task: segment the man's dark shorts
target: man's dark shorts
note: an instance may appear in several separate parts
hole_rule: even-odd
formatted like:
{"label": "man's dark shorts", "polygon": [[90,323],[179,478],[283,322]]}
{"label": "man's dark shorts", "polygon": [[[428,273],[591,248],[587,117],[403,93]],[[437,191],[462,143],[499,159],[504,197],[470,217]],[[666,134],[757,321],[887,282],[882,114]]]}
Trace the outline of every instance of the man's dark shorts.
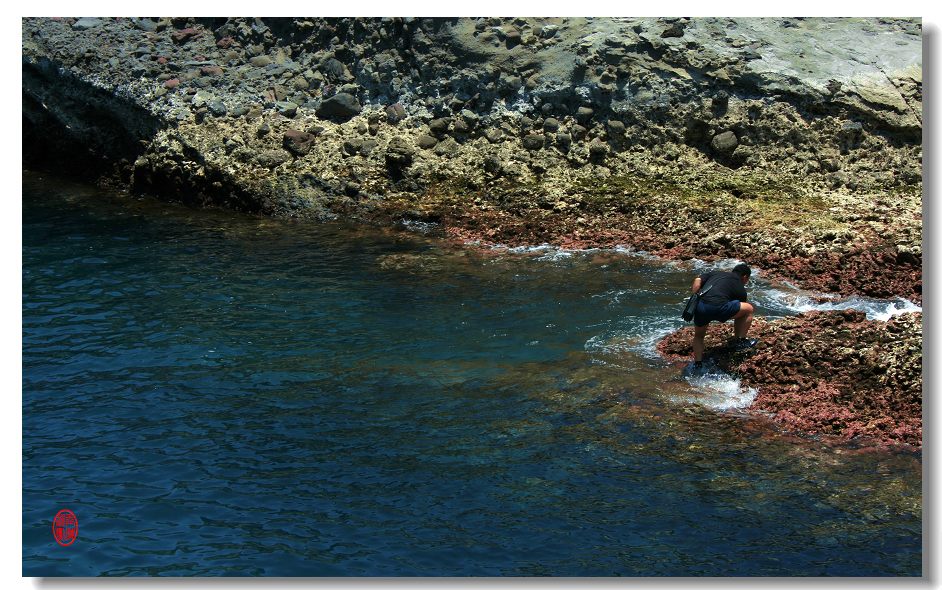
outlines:
{"label": "man's dark shorts", "polygon": [[724,304],[719,306],[707,304],[702,301],[698,301],[694,318],[694,325],[700,327],[708,325],[710,321],[724,322],[732,318],[739,312],[741,304],[739,300],[732,300]]}

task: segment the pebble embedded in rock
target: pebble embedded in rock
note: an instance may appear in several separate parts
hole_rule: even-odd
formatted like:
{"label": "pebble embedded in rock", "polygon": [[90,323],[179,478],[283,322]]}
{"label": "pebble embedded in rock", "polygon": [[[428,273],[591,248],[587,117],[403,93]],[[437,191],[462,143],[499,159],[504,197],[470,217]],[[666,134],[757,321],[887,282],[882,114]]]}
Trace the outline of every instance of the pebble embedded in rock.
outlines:
{"label": "pebble embedded in rock", "polygon": [[447,137],[433,148],[433,152],[437,155],[451,157],[458,153],[459,147],[455,139],[451,137]]}
{"label": "pebble embedded in rock", "polygon": [[220,117],[225,116],[227,112],[227,108],[223,102],[219,99],[215,99],[207,103],[207,106],[210,112],[216,117]]}
{"label": "pebble embedded in rock", "polygon": [[347,196],[352,197],[356,196],[360,193],[361,187],[359,183],[351,181],[347,181],[344,186],[344,192]]}
{"label": "pebble embedded in rock", "polygon": [[439,142],[436,138],[430,135],[421,134],[416,141],[416,145],[421,148],[427,150],[433,148]]}
{"label": "pebble embedded in rock", "polygon": [[609,146],[597,138],[590,143],[589,148],[589,152],[592,157],[598,158],[606,156],[609,151]]}
{"label": "pebble embedded in rock", "polygon": [[525,136],[522,140],[523,147],[529,150],[540,150],[544,145],[545,139],[543,134],[536,133],[532,133]]}
{"label": "pebble embedded in rock", "polygon": [[96,18],[82,18],[77,21],[72,25],[72,29],[79,31],[82,31],[100,26],[103,22],[102,19]]}
{"label": "pebble embedded in rock", "polygon": [[197,108],[204,106],[209,102],[215,98],[211,93],[200,90],[195,93],[193,97],[192,102],[193,106]]}
{"label": "pebble embedded in rock", "polygon": [[576,118],[581,122],[587,121],[593,117],[594,113],[594,109],[588,107],[582,106],[577,109]]}
{"label": "pebble embedded in rock", "polygon": [[369,139],[363,141],[359,150],[360,156],[367,157],[371,154],[378,144],[377,140]]}
{"label": "pebble embedded in rock", "polygon": [[157,22],[150,18],[132,18],[131,21],[134,26],[139,29],[146,32],[157,32]]}
{"label": "pebble embedded in rock", "polygon": [[391,140],[387,147],[385,158],[387,165],[396,168],[402,168],[406,167],[412,163],[415,150],[404,138],[396,137]]}
{"label": "pebble embedded in rock", "polygon": [[362,108],[356,98],[349,94],[345,93],[339,93],[331,97],[322,101],[316,112],[317,116],[324,119],[331,119],[341,121],[345,121],[360,113]]}
{"label": "pebble embedded in rock", "polygon": [[607,125],[609,133],[613,136],[617,137],[621,137],[625,135],[626,130],[625,126],[623,122],[618,120],[610,120]]}
{"label": "pebble embedded in rock", "polygon": [[462,109],[459,114],[464,122],[471,128],[476,127],[480,121],[480,117],[475,113],[467,109]]}
{"label": "pebble embedded in rock", "polygon": [[467,122],[463,119],[458,119],[453,122],[452,129],[452,135],[457,136],[463,137],[470,133],[471,129]]}
{"label": "pebble embedded in rock", "polygon": [[260,166],[271,169],[271,168],[275,168],[288,161],[289,157],[283,150],[265,150],[255,155],[255,160]]}
{"label": "pebble embedded in rock", "polygon": [[276,109],[279,113],[288,118],[294,118],[296,115],[299,107],[296,103],[289,101],[282,101],[276,103]]}
{"label": "pebble embedded in rock", "polygon": [[349,155],[353,155],[358,154],[362,145],[362,140],[356,138],[352,138],[344,141],[342,147],[343,152]]}
{"label": "pebble embedded in rock", "polygon": [[184,44],[200,35],[200,31],[196,28],[188,27],[174,32],[171,36],[173,41],[178,44]]}
{"label": "pebble embedded in rock", "polygon": [[406,113],[403,104],[397,103],[386,106],[385,110],[388,122],[394,125],[406,117]]}
{"label": "pebble embedded in rock", "polygon": [[734,132],[730,131],[725,131],[714,136],[711,142],[711,145],[714,150],[720,153],[726,154],[731,153],[737,146],[739,142]]}
{"label": "pebble embedded in rock", "polygon": [[678,21],[678,22],[673,23],[661,33],[661,38],[672,38],[683,37],[686,23]]}
{"label": "pebble embedded in rock", "polygon": [[429,127],[432,133],[438,137],[442,137],[448,132],[451,122],[450,118],[445,117],[434,119],[429,123]]}
{"label": "pebble embedded in rock", "polygon": [[284,133],[283,140],[283,145],[288,151],[297,156],[302,156],[308,154],[313,146],[316,136],[309,133],[293,129],[289,129]]}
{"label": "pebble embedded in rock", "polygon": [[501,159],[495,155],[489,155],[484,158],[483,163],[485,171],[495,176],[499,176],[501,173],[503,165]]}
{"label": "pebble embedded in rock", "polygon": [[346,65],[335,58],[330,58],[322,65],[322,71],[329,76],[333,80],[337,82],[351,82],[354,78],[350,73]]}

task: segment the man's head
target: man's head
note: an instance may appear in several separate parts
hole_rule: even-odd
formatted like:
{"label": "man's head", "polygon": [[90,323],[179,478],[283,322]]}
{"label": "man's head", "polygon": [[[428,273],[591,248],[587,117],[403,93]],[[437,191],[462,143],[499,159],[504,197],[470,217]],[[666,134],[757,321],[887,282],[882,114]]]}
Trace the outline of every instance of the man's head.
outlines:
{"label": "man's head", "polygon": [[744,284],[748,281],[751,275],[751,270],[749,266],[743,263],[740,263],[733,268],[732,272],[740,276],[741,279]]}

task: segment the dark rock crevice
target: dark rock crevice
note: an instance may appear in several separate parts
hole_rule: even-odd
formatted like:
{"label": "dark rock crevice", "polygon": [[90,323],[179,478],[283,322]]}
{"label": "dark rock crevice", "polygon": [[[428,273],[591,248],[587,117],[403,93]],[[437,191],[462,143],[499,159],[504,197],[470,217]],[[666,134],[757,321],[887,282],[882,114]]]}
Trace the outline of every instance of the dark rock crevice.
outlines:
{"label": "dark rock crevice", "polygon": [[35,168],[52,169],[89,179],[96,179],[103,176],[116,176],[122,183],[130,179],[130,167],[165,123],[132,101],[126,100],[73,75],[66,68],[50,60],[23,60],[23,147],[24,165]]}
{"label": "dark rock crevice", "polygon": [[53,171],[100,183],[114,184],[122,188],[196,206],[221,206],[244,212],[257,213],[263,211],[259,199],[217,167],[205,161],[199,151],[180,142],[175,153],[169,155],[164,149],[161,157],[157,157],[153,143],[160,132],[168,130],[167,120],[155,116],[134,102],[73,75],[64,67],[50,60],[23,61],[23,144],[24,166]]}

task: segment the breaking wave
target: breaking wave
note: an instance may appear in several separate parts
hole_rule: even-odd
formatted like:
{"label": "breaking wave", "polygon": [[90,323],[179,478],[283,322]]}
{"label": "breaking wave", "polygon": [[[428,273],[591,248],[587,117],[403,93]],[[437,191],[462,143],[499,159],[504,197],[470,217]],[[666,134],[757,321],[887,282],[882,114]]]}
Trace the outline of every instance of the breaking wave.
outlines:
{"label": "breaking wave", "polygon": [[724,411],[747,408],[753,402],[757,394],[757,389],[742,386],[741,380],[724,372],[714,369],[701,375],[694,375],[685,377],[686,381],[696,390],[696,394],[677,400],[689,402],[708,407],[712,409]]}
{"label": "breaking wave", "polygon": [[885,300],[856,296],[841,298],[825,295],[811,295],[798,291],[787,291],[774,289],[760,289],[754,294],[754,298],[758,304],[774,312],[784,315],[791,315],[811,311],[855,310],[865,312],[868,320],[887,321],[893,317],[904,313],[921,312],[922,308],[910,301],[899,297],[889,300]]}

